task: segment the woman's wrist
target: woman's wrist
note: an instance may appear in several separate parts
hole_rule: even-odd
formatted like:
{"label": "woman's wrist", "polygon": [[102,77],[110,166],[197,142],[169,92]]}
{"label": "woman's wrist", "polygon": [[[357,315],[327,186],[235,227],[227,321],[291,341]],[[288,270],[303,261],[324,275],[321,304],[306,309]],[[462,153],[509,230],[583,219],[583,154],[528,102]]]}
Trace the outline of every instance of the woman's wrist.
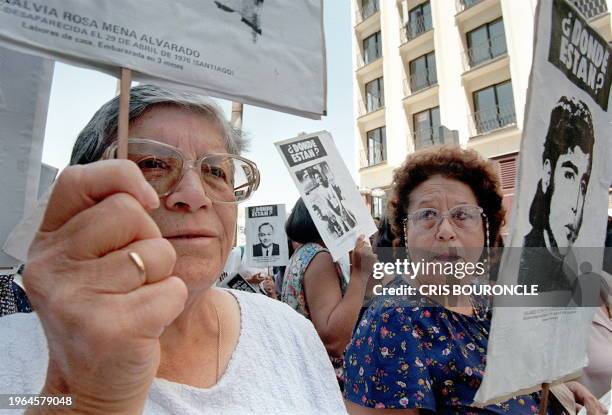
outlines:
{"label": "woman's wrist", "polygon": [[351,281],[353,280],[357,281],[360,285],[366,286],[372,274],[371,272],[361,270],[359,271],[354,271],[351,275]]}

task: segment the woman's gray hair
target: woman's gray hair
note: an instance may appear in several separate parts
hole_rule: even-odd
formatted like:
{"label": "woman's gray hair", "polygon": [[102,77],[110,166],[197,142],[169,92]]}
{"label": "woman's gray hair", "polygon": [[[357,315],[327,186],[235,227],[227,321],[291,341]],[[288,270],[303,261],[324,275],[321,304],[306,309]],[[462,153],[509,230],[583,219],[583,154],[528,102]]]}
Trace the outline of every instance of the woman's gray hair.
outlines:
{"label": "woman's gray hair", "polygon": [[[206,98],[191,93],[174,91],[152,85],[139,85],[131,89],[130,98],[129,119],[131,121],[139,117],[148,109],[157,105],[173,105],[200,113],[212,120],[216,123],[225,142],[226,152],[238,155],[246,148],[246,141],[240,131],[232,127],[224,116],[222,111],[217,104]],[[86,164],[99,160],[106,148],[112,144],[117,137],[119,108],[119,97],[116,96],[100,108],[78,136],[73,148],[70,164]]]}

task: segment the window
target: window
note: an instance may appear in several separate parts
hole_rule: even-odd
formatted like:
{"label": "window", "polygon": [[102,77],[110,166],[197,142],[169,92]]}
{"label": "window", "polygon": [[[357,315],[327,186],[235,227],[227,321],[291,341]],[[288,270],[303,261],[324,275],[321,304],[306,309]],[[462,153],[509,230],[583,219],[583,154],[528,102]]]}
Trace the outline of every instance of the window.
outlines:
{"label": "window", "polygon": [[440,114],[439,107],[434,107],[413,115],[414,131],[415,145],[415,149],[420,149],[424,147],[441,143],[439,131],[440,123]]}
{"label": "window", "polygon": [[386,134],[385,127],[380,127],[373,130],[367,132],[368,166],[370,166],[381,163],[386,160],[385,149]]}
{"label": "window", "polygon": [[368,113],[376,110],[384,106],[384,87],[383,78],[381,77],[369,82],[365,85],[366,101],[366,109]]}
{"label": "window", "polygon": [[480,134],[494,130],[516,122],[516,117],[514,105],[511,80],[491,86],[473,93],[475,111],[474,116],[474,121],[477,133]]}
{"label": "window", "polygon": [[364,60],[364,64],[368,64],[381,57],[382,53],[381,32],[379,31],[368,37],[363,41]]}
{"label": "window", "polygon": [[477,4],[481,2],[483,0],[460,0],[457,4],[458,8],[458,12],[460,12],[467,9],[472,7]]}
{"label": "window", "polygon": [[497,166],[501,187],[503,193],[509,192],[511,193],[514,191],[517,172],[518,162],[518,153],[512,153],[514,154],[493,158],[494,161]]}
{"label": "window", "polygon": [[381,218],[385,216],[385,212],[387,203],[387,195],[385,191],[385,195],[380,197],[374,196],[372,198],[372,208],[371,213],[374,218],[376,217]]}
{"label": "window", "polygon": [[478,64],[492,59],[507,52],[503,20],[500,18],[491,22],[485,24],[467,33],[467,43],[468,49],[467,54],[469,65],[474,66]]}
{"label": "window", "polygon": [[500,181],[502,194],[503,194],[502,204],[506,209],[506,218],[509,219],[511,214],[513,198],[515,194],[515,184],[518,167],[518,153],[514,153],[491,159],[495,165],[496,165]]}
{"label": "window", "polygon": [[379,0],[362,0],[362,7],[361,9],[362,17],[364,20],[375,13],[379,10]]}
{"label": "window", "polygon": [[412,93],[420,90],[437,83],[436,64],[434,51],[433,51],[414,60],[409,63],[410,77],[410,88]]}
{"label": "window", "polygon": [[429,2],[426,2],[415,7],[408,12],[408,21],[406,25],[406,34],[407,40],[411,40],[423,33],[433,28],[432,27],[431,7]]}

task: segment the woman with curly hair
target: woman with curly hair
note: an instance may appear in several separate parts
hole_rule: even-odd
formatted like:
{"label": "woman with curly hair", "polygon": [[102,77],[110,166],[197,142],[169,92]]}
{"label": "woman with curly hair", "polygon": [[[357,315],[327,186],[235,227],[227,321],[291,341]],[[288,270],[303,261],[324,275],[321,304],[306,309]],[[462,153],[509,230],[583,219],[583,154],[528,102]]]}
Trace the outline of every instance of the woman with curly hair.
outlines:
{"label": "woman with curly hair", "polygon": [[[487,263],[489,248],[501,246],[500,230],[504,223],[505,212],[499,182],[493,166],[474,151],[452,146],[440,146],[423,150],[410,155],[402,166],[395,171],[389,213],[393,231],[411,264],[427,264],[425,273],[421,270],[408,277],[397,276],[394,287],[411,286],[423,295],[412,298],[389,295],[380,297],[369,308],[360,321],[345,355],[346,381],[344,394],[350,414],[414,414],[425,413],[448,414],[538,414],[540,403],[539,394],[516,396],[502,403],[481,408],[472,407],[474,396],[484,374],[491,315],[486,299],[473,295],[436,295],[430,290],[419,291],[419,287],[476,284],[474,278],[458,274],[469,263]],[[574,382],[575,396],[587,396],[589,392]],[[479,280],[487,278],[488,265],[481,274],[473,272]],[[440,270],[449,266],[454,267],[454,274],[449,276]],[[549,406],[549,413],[558,413],[556,409]]]}

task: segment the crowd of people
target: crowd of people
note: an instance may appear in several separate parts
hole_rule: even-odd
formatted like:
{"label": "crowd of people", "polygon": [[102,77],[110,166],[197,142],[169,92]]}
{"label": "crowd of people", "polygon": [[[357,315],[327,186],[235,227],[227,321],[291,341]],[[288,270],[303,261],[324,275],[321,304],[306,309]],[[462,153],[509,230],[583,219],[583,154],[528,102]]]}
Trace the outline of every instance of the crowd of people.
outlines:
{"label": "crowd of people", "polygon": [[[245,140],[232,129],[215,104],[199,97],[142,84],[131,89],[130,120],[129,161],[114,158],[117,135],[118,98],[101,107],[77,139],[70,166],[58,178],[23,272],[24,291],[8,278],[2,279],[2,320],[0,324],[0,392],[8,393],[68,394],[74,396],[80,413],[169,414],[222,413],[289,414],[535,414],[540,410],[540,393],[515,396],[501,403],[477,409],[472,401],[484,375],[492,314],[487,297],[459,296],[453,299],[425,296],[408,300],[371,297],[373,264],[404,255],[414,261],[459,259],[476,263],[490,248],[503,246],[501,235],[505,215],[499,181],[493,166],[474,151],[452,146],[433,147],[411,154],[395,172],[387,215],[381,218],[372,246],[362,234],[351,252],[348,272],[333,260],[302,198],[295,204],[286,222],[290,254],[288,266],[275,268],[273,274],[248,276],[262,285],[267,296],[217,288],[218,276],[236,269],[244,252],[233,247],[237,204],[258,188],[259,179],[256,164],[240,156]],[[553,386],[547,414],[573,413],[575,403],[586,406],[588,414],[605,414],[605,408],[596,400],[609,390],[612,376],[612,331],[609,296],[604,296],[589,345],[591,363],[583,379]],[[322,196],[338,220],[327,229],[330,234],[345,232],[355,226],[353,215],[340,202],[335,189]],[[383,281],[388,287],[408,283],[400,276],[391,276]],[[312,173],[320,189],[328,189],[319,170]],[[236,186],[235,172],[246,172],[247,182]],[[408,282],[416,286],[425,282],[418,277]]]}

